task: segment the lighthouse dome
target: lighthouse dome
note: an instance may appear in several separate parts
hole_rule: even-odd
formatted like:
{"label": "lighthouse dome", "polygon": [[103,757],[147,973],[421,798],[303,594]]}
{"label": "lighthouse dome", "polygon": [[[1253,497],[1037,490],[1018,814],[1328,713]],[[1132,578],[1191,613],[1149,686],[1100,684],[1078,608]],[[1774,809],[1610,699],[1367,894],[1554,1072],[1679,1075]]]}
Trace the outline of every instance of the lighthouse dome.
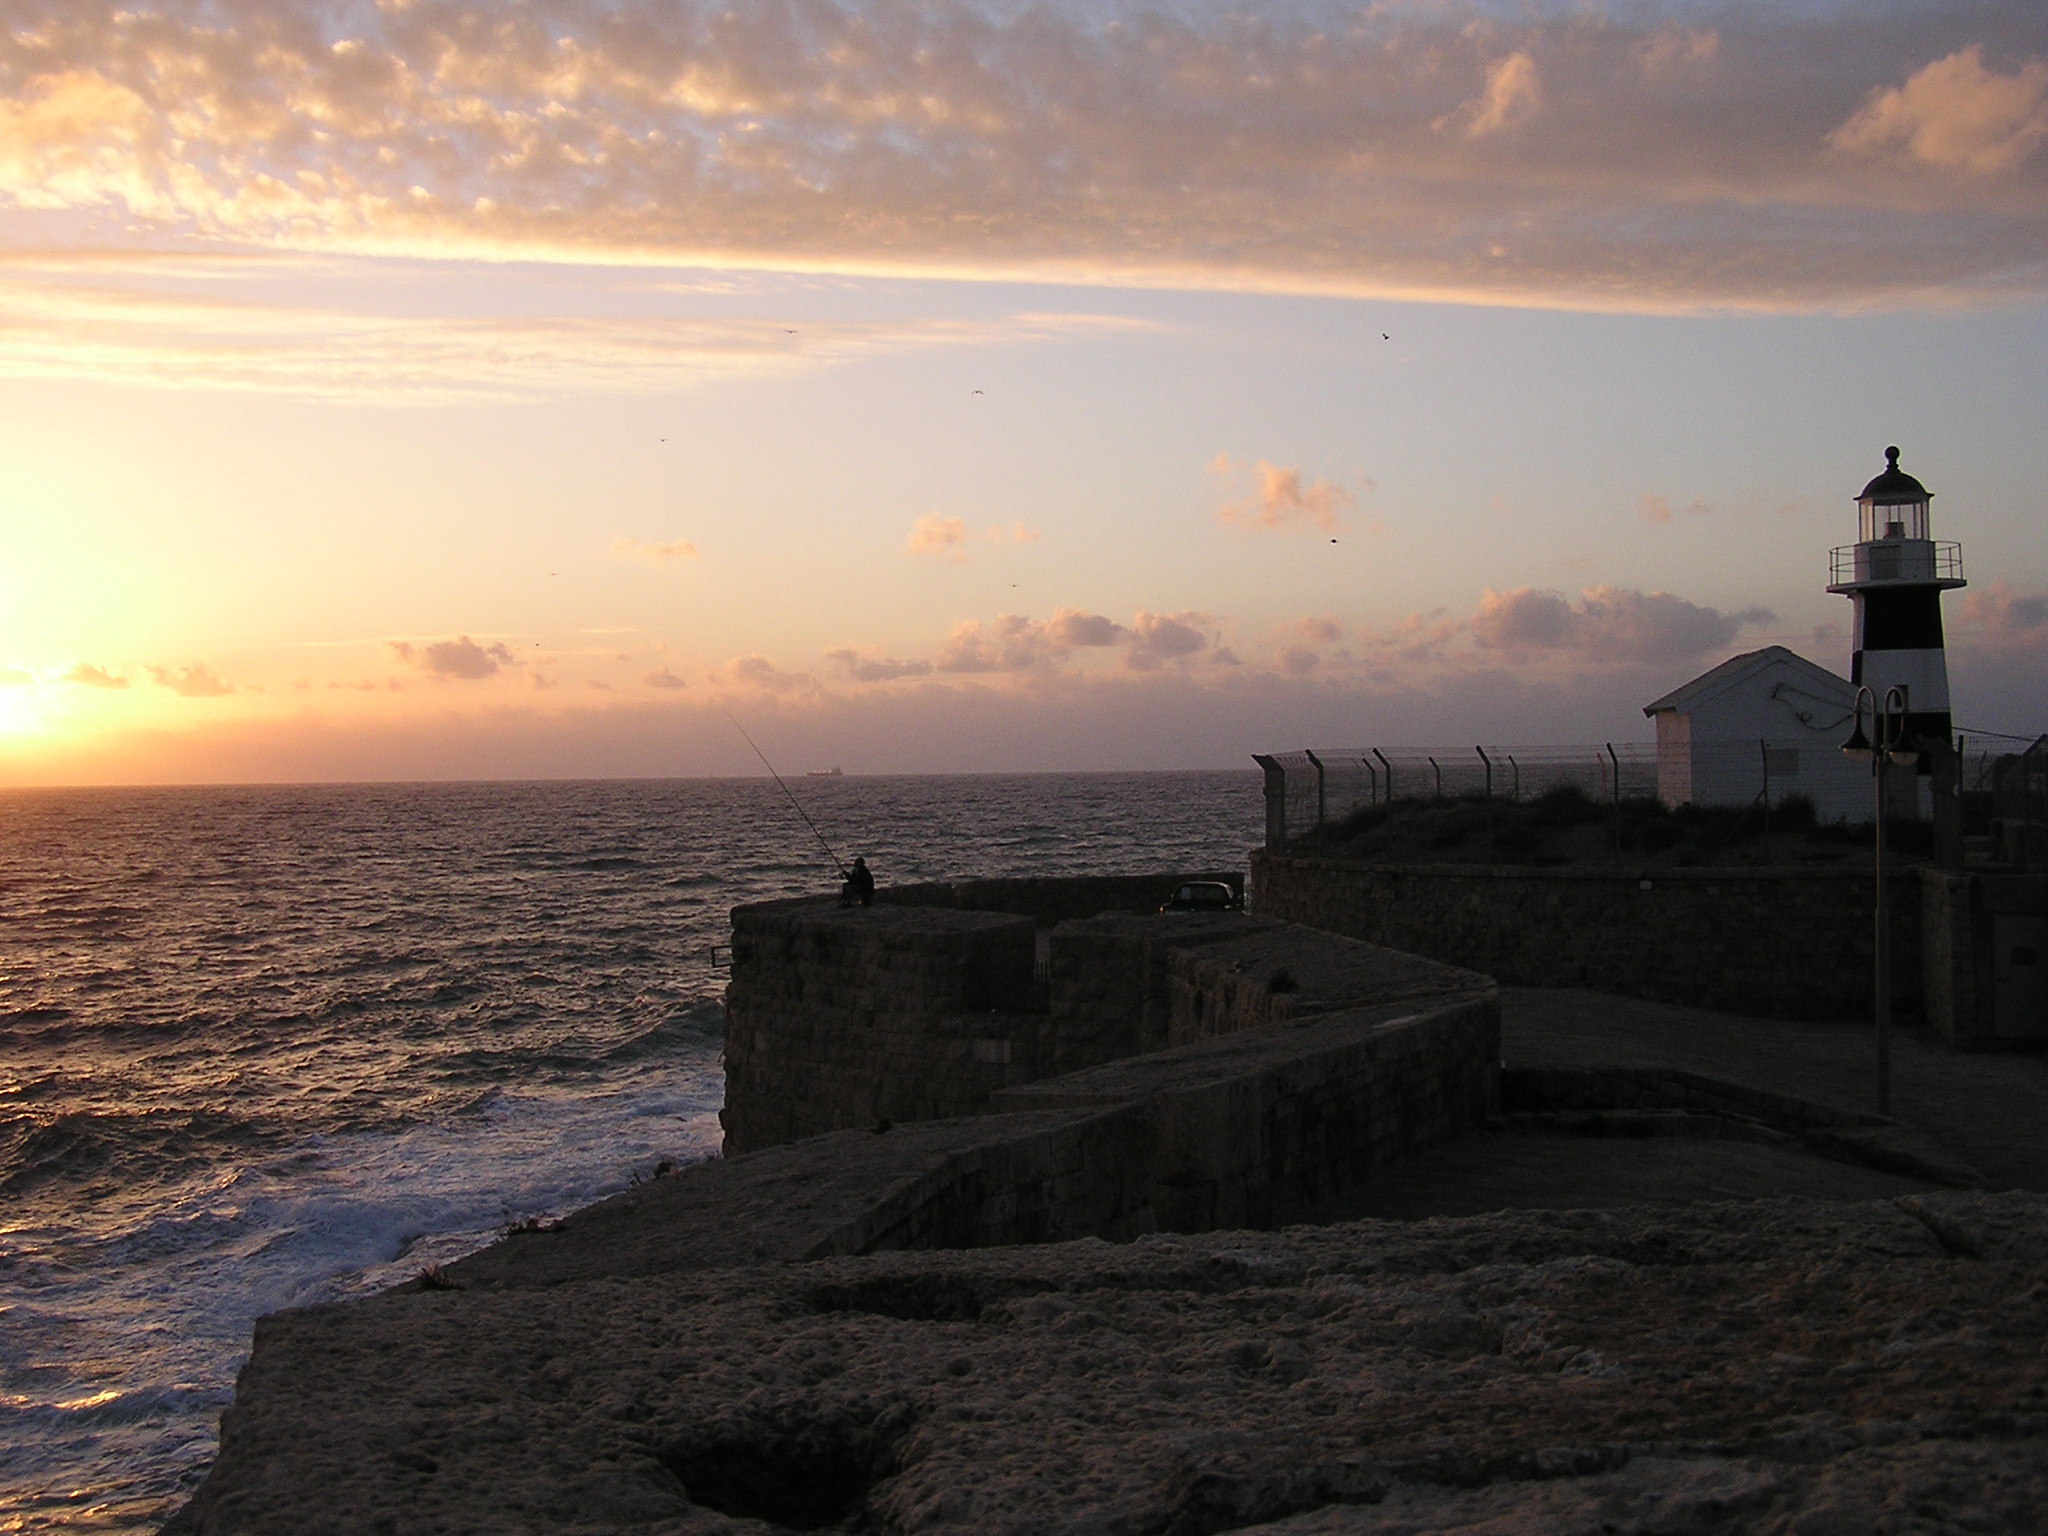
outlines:
{"label": "lighthouse dome", "polygon": [[1857,499],[1867,504],[1882,506],[1919,502],[1924,503],[1931,499],[1930,494],[1918,479],[1899,468],[1900,449],[1894,445],[1886,449],[1887,469],[1869,482]]}

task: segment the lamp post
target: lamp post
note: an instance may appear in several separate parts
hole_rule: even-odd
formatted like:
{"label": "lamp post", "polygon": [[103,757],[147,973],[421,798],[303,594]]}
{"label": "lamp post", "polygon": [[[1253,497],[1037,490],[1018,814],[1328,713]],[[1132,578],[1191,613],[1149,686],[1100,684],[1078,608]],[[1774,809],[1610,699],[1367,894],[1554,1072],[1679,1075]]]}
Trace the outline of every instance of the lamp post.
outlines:
{"label": "lamp post", "polygon": [[[1880,1115],[1890,1115],[1889,1033],[1891,1018],[1890,924],[1885,859],[1886,831],[1887,770],[1890,766],[1913,767],[1919,756],[1908,730],[1907,687],[1895,684],[1886,690],[1881,707],[1872,687],[1859,686],[1854,706],[1852,735],[1840,748],[1846,757],[1871,761],[1874,790],[1875,970],[1874,991],[1877,1067],[1877,1108]],[[1872,727],[1866,736],[1863,714],[1868,700]]]}

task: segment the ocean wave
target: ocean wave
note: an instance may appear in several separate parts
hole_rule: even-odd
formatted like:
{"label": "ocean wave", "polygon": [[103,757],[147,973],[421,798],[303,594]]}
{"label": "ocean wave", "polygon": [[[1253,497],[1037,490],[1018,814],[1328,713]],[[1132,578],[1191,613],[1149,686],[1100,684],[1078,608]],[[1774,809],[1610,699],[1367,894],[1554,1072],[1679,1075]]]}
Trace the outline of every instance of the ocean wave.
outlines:
{"label": "ocean wave", "polygon": [[0,1395],[0,1421],[20,1426],[42,1425],[55,1428],[108,1427],[137,1423],[158,1416],[220,1410],[233,1402],[233,1390],[223,1385],[177,1383],[129,1390],[109,1388],[85,1392],[68,1399],[47,1400],[19,1394]]}
{"label": "ocean wave", "polygon": [[125,1181],[156,1182],[279,1142],[280,1132],[227,1114],[204,1111],[147,1110],[131,1113],[80,1110],[49,1117],[18,1115],[0,1119],[0,1193],[16,1198],[54,1184],[73,1184],[117,1174]]}

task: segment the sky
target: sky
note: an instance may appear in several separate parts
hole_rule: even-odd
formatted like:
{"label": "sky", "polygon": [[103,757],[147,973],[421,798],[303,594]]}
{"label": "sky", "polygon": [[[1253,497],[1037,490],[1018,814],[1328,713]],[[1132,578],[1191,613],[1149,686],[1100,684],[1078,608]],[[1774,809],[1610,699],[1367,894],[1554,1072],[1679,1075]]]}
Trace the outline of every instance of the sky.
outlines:
{"label": "sky", "polygon": [[1855,539],[1855,495],[1898,443],[1971,583],[1945,600],[1955,717],[1964,731],[2037,733],[2048,713],[2048,11],[2035,0],[1750,5],[801,0],[0,1],[0,785],[671,776],[759,772],[738,721],[784,773],[1093,770],[1247,765],[1256,750],[1646,740],[1641,705],[1733,653],[1779,643],[1846,674],[1851,604],[1826,590],[1829,548]]}

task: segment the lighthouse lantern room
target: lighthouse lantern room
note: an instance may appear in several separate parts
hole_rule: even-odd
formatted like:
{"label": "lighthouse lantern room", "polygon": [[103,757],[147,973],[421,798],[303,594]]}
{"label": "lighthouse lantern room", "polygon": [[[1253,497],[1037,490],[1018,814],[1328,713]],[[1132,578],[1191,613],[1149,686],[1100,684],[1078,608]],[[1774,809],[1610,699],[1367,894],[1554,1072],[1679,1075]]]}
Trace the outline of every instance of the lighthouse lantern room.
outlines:
{"label": "lighthouse lantern room", "polygon": [[[1887,469],[1868,483],[1859,497],[1859,542],[1832,550],[1830,591],[1850,596],[1855,606],[1852,683],[1866,687],[1881,701],[1894,686],[1905,690],[1908,734],[1928,746],[1953,740],[1940,601],[1942,591],[1964,586],[1959,543],[1930,538],[1929,493],[1919,480],[1899,468],[1900,449],[1886,448]],[[1918,772],[1929,772],[1929,756],[1922,752]]]}

